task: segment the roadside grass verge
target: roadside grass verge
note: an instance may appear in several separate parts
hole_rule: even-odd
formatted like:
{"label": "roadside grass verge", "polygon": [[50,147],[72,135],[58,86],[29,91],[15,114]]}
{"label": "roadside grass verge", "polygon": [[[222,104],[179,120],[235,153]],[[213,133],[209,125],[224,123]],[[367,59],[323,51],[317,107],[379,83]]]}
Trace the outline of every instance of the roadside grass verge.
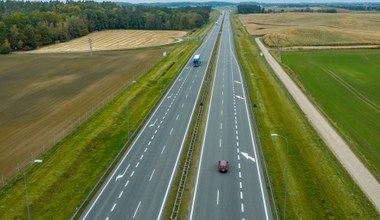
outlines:
{"label": "roadside grass verge", "polygon": [[[50,150],[39,158],[45,161],[41,164],[33,164],[26,169],[28,183],[29,201],[32,218],[43,219],[68,219],[88,194],[128,139],[128,126],[131,133],[136,131],[154,105],[158,102],[162,94],[171,83],[179,71],[201,42],[194,40],[187,42],[183,42],[170,51],[167,57],[163,59],[133,84],[129,86],[112,100],[102,109],[97,112],[73,132],[58,143]],[[0,219],[27,219],[23,174],[12,179],[7,185],[0,190]],[[202,29],[192,34],[203,36],[207,31]],[[126,111],[126,102],[128,102],[128,115]]]}
{"label": "roadside grass verge", "polygon": [[372,172],[379,181],[380,179],[380,94],[379,90],[380,80],[379,70],[380,50],[330,50],[326,51],[311,51],[289,52],[281,52],[282,64],[287,66],[288,74],[301,85],[305,93],[309,95],[319,108],[344,137],[355,152]]}
{"label": "roadside grass verge", "polygon": [[254,41],[253,37],[248,35],[235,14],[232,20],[235,36],[235,43],[238,55],[255,112],[263,148],[274,190],[275,199],[280,217],[284,219],[284,193],[286,150],[286,142],[281,138],[271,138],[270,133],[278,133],[288,137],[289,156],[288,161],[289,168],[288,177],[286,218],[291,219],[376,219],[380,217],[372,205],[356,185],[341,165],[312,128],[298,107],[273,73],[263,57],[259,55],[260,51]]}

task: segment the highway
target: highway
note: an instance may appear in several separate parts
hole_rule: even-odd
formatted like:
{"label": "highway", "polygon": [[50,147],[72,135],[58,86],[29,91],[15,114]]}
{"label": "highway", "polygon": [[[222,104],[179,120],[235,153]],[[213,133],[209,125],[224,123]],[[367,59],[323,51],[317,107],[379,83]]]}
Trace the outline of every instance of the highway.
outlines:
{"label": "highway", "polygon": [[217,24],[212,27],[201,46],[197,49],[196,54],[201,54],[203,64],[199,67],[193,67],[191,58],[190,59],[147,122],[121,160],[92,200],[80,218],[83,219],[103,219],[107,220],[116,219],[162,219],[163,211],[184,143],[200,92],[204,79],[206,70],[213,50],[215,45],[222,17],[220,17]]}
{"label": "highway", "polygon": [[[202,145],[200,160],[193,197],[190,206],[190,218],[195,220],[204,219],[235,219],[273,219],[270,203],[262,170],[254,138],[246,96],[243,85],[242,76],[236,59],[231,26],[227,13],[224,20],[219,52],[217,59],[217,65],[207,117],[205,132]],[[229,171],[225,173],[218,173],[217,162],[223,159],[229,161]]]}

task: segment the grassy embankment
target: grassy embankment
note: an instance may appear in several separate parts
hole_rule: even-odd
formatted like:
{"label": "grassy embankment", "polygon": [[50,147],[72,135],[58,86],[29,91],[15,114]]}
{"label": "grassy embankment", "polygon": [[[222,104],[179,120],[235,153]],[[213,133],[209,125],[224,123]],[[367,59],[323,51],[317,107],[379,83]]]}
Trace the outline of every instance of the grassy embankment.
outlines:
{"label": "grassy embankment", "polygon": [[274,189],[275,199],[279,208],[279,214],[283,219],[284,199],[284,178],[286,155],[286,142],[281,138],[271,138],[270,133],[278,133],[288,137],[289,157],[288,163],[289,169],[287,195],[287,203],[286,218],[291,219],[378,219],[379,215],[361,191],[354,183],[340,164],[318,136],[289,95],[271,71],[264,58],[259,56],[259,50],[252,37],[248,35],[236,16],[234,16],[233,23],[235,35],[235,42],[239,58],[252,102],[256,105],[255,111],[265,155]]}
{"label": "grassy embankment", "polygon": [[380,95],[379,91],[380,79],[379,70],[380,50],[333,50],[323,51],[282,52],[282,62],[289,67],[287,72],[290,72],[292,77],[297,79],[307,93],[325,114],[336,128],[342,133],[344,137],[364,163],[369,167],[374,175],[380,180]]}
{"label": "grassy embankment", "polygon": [[[32,218],[43,219],[68,219],[80,204],[120,150],[128,138],[126,107],[126,99],[128,103],[128,114],[130,131],[133,132],[143,120],[145,116],[160,97],[160,91],[166,89],[174,79],[181,68],[201,41],[192,40],[188,42],[183,42],[170,51],[168,56],[156,65],[133,84],[123,91],[101,110],[96,113],[84,123],[45,154],[40,157],[45,161],[41,164],[33,164],[27,169],[29,200]],[[23,175],[16,177],[0,190],[0,219],[26,219],[25,197]],[[203,37],[209,26],[192,34]]]}

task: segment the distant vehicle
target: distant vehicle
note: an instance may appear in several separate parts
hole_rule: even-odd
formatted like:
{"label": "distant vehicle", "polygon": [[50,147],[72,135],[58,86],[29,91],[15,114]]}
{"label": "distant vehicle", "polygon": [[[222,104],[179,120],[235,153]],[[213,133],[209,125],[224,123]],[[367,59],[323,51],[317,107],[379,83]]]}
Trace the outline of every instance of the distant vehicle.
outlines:
{"label": "distant vehicle", "polygon": [[201,65],[201,61],[200,56],[199,54],[196,54],[193,59],[193,66],[196,67],[200,66]]}
{"label": "distant vehicle", "polygon": [[226,160],[220,160],[218,163],[218,168],[219,172],[226,173],[228,170],[228,161]]}

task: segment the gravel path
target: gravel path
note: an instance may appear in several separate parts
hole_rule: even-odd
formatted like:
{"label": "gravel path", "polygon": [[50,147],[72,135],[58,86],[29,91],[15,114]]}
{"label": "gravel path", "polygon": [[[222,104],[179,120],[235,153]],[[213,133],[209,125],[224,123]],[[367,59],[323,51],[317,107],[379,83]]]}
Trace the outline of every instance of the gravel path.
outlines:
{"label": "gravel path", "polygon": [[351,150],[347,144],[323,115],[318,110],[300,89],[291,79],[271,55],[267,49],[262,43],[259,38],[255,39],[266,59],[274,71],[277,77],[279,78],[293,98],[298,104],[322,139],[334,154],[368,198],[374,205],[378,212],[380,213],[380,184]]}

